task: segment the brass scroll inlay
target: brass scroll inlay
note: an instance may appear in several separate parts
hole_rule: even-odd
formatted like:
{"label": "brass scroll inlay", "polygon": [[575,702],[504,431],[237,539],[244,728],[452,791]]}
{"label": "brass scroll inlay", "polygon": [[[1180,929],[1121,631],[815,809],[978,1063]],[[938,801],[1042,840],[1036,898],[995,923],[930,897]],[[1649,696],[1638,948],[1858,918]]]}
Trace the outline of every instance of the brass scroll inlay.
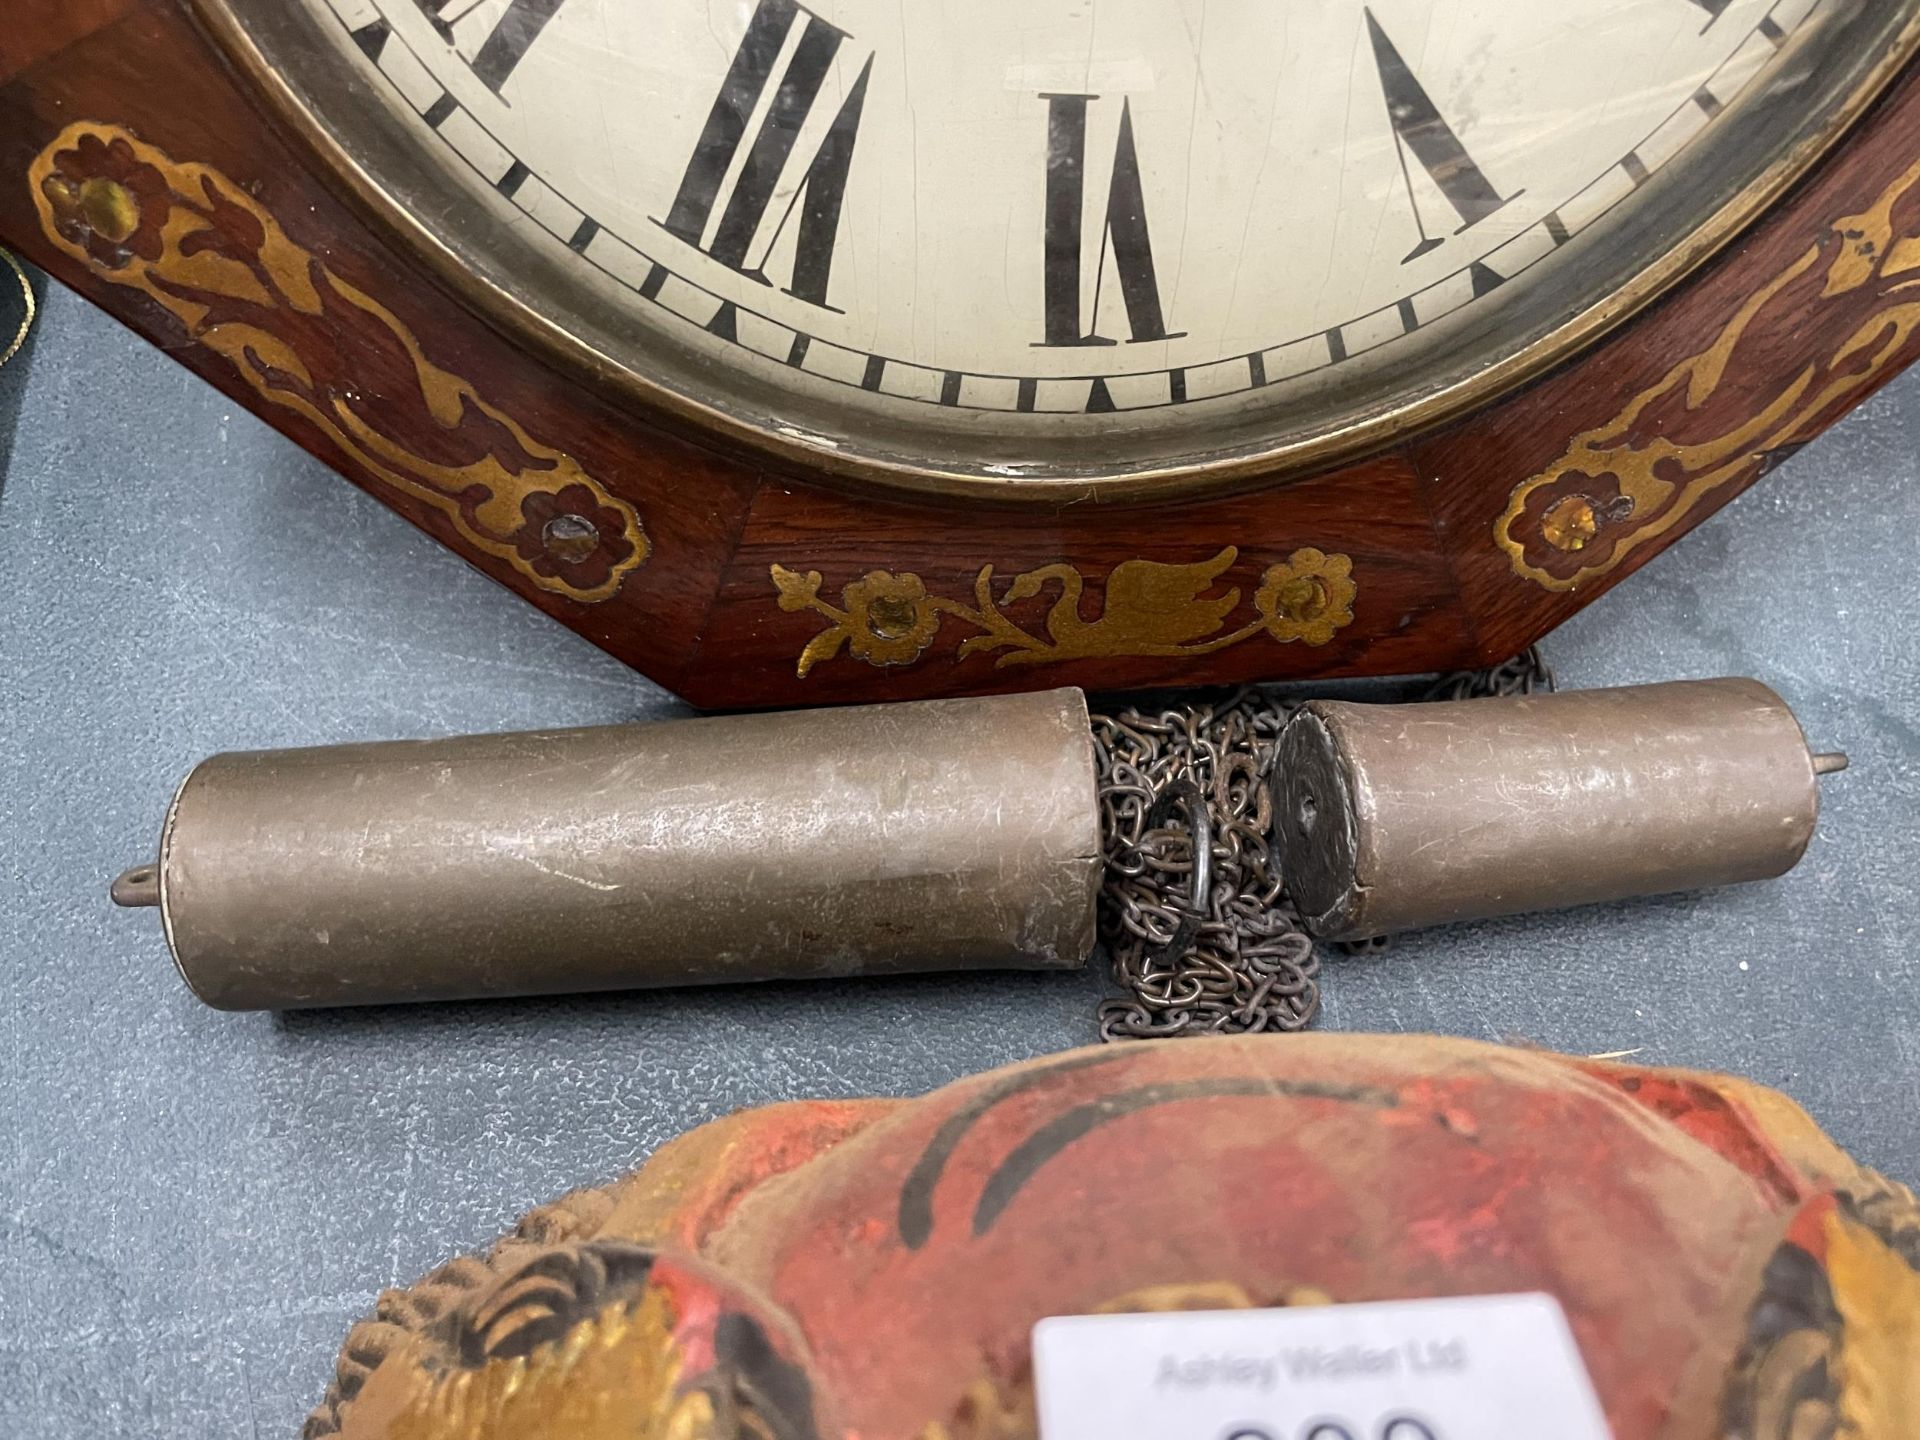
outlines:
{"label": "brass scroll inlay", "polygon": [[[1277,641],[1323,645],[1352,620],[1356,589],[1350,557],[1305,547],[1267,568],[1253,597],[1253,615],[1235,628],[1225,628],[1241,603],[1241,589],[1205,594],[1238,558],[1231,545],[1205,561],[1180,565],[1134,558],[1118,564],[1106,578],[1101,606],[1094,619],[1084,618],[1086,579],[1075,565],[1056,563],[1021,572],[996,597],[993,565],[982,566],[975,579],[972,604],[929,592],[919,574],[874,570],[840,588],[838,606],[821,596],[822,574],[770,567],[782,611],[813,613],[829,623],[806,645],[797,662],[799,677],[843,650],[875,667],[917,662],[949,616],[978,632],[960,641],[954,659],[999,651],[996,667],[1094,658],[1195,656],[1218,652],[1263,634]],[[1009,609],[1041,597],[1051,585],[1057,596],[1039,617],[1017,621]]]}
{"label": "brass scroll inlay", "polygon": [[465,542],[508,564],[541,590],[589,603],[608,600],[651,549],[634,507],[609,492],[571,457],[538,441],[462,379],[428,360],[415,337],[395,315],[291,240],[272,216],[240,187],[211,167],[176,161],[117,126],[82,121],[67,127],[34,161],[28,174],[43,228],[55,245],[101,279],[142,292],[168,310],[196,342],[222,357],[261,398],[317,427],[355,467],[384,485],[444,514]]}
{"label": "brass scroll inlay", "polygon": [[[1574,438],[1560,460],[1515,488],[1493,534],[1518,575],[1550,590],[1566,591],[1615,570],[1636,550],[1689,521],[1709,495],[1782,459],[1886,377],[1920,323],[1920,162],[1916,162],[1861,213],[1844,217],[1742,305],[1708,346],[1675,365],[1654,385],[1637,393],[1613,419]],[[1840,341],[1785,382],[1747,393],[1748,376],[1767,373],[1767,347],[1820,320],[1822,311],[1842,303],[1857,317]]]}

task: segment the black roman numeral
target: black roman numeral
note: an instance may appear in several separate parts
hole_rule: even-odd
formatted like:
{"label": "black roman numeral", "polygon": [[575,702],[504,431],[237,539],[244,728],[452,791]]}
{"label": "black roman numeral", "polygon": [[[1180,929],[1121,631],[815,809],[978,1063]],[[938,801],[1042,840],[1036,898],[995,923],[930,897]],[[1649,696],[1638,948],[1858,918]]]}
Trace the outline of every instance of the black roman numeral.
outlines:
{"label": "black roman numeral", "polygon": [[1411,181],[1406,152],[1411,151],[1460,218],[1457,235],[1483,220],[1523,192],[1501,197],[1451,128],[1369,9],[1365,16],[1408,195],[1421,241],[1402,259],[1404,264],[1437,248],[1444,240],[1430,234]]}
{"label": "black roman numeral", "polygon": [[1709,18],[1702,28],[1702,33],[1721,17],[1731,4],[1731,0],[1690,0],[1690,2],[1706,13]]}
{"label": "black roman numeral", "polygon": [[[827,297],[839,220],[872,65],[871,54],[842,102],[792,196],[755,258],[750,258],[802,128],[815,109],[833,62],[848,35],[790,0],[759,0],[702,130],[663,225],[672,234],[737,272],[770,285],[764,266],[797,207],[800,213],[789,295],[830,310]],[[709,240],[705,237],[727,176],[746,136],[747,127],[774,75],[774,67],[796,25],[800,32]]]}
{"label": "black roman numeral", "polygon": [[[511,0],[480,44],[469,64],[475,75],[497,95],[560,7],[562,0]],[[448,44],[457,44],[456,28],[483,5],[485,0],[414,0]]]}
{"label": "black roman numeral", "polygon": [[[1117,343],[1083,326],[1081,303],[1083,271],[1086,134],[1088,107],[1097,95],[1054,93],[1040,95],[1049,105],[1044,238],[1044,346],[1099,346]],[[1123,101],[1088,318],[1097,329],[1100,293],[1110,245],[1134,342],[1170,339],[1185,333],[1166,330],[1152,254],[1129,102]]]}

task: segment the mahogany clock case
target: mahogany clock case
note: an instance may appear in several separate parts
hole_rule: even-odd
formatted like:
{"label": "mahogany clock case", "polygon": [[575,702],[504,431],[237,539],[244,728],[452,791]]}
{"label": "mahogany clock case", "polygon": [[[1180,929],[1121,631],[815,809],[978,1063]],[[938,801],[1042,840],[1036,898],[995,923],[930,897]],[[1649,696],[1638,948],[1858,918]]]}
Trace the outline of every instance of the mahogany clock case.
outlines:
{"label": "mahogany clock case", "polygon": [[1734,208],[1672,250],[1664,294],[1624,294],[1573,338],[1585,346],[1550,370],[1487,376],[1465,411],[1442,421],[1412,405],[1342,459],[1336,438],[1208,484],[1025,498],[854,473],[635,398],[631,383],[549,333],[512,323],[474,280],[385,216],[364,174],[340,176],[208,0],[28,0],[0,39],[0,236],[489,574],[634,667],[701,706],[799,705],[1075,684],[1094,689],[1425,670],[1504,659],[1631,573],[1920,354],[1920,80],[1912,19],[1824,113],[1834,121],[1784,148]]}

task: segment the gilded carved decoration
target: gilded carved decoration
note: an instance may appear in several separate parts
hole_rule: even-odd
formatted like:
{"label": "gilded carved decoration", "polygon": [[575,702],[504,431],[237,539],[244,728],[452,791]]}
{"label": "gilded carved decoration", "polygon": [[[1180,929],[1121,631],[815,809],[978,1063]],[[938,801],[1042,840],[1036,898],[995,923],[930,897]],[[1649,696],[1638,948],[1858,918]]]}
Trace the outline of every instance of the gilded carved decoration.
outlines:
{"label": "gilded carved decoration", "polygon": [[[838,606],[822,596],[822,573],[770,567],[780,610],[817,615],[829,623],[803,649],[796,668],[800,677],[844,650],[874,667],[912,664],[930,647],[948,616],[978,632],[960,641],[954,659],[997,652],[996,667],[1051,663],[1088,658],[1197,656],[1214,653],[1263,635],[1282,643],[1326,644],[1352,619],[1356,588],[1350,556],[1303,547],[1266,569],[1253,597],[1253,615],[1227,629],[1243,598],[1240,588],[1207,594],[1239,556],[1231,545],[1207,560],[1183,565],[1131,558],[1107,575],[1098,612],[1091,620],[1084,615],[1088,579],[1074,565],[1056,562],[1019,573],[996,596],[994,566],[982,566],[975,579],[971,603],[930,592],[919,574],[874,570],[840,588]],[[1056,598],[1037,618],[1012,612],[1043,595],[1053,586]]]}
{"label": "gilded carved decoration", "polygon": [[210,167],[176,161],[117,126],[82,121],[68,126],[33,162],[28,175],[43,229],[61,251],[106,282],[139,291],[172,313],[193,341],[220,356],[266,401],[317,426],[354,466],[377,482],[438,510],[473,547],[504,562],[542,590],[589,604],[609,599],[651,550],[636,512],[568,456],[536,439],[468,382],[429,360],[413,334],[394,314],[291,240],[273,216],[238,185]]}
{"label": "gilded carved decoration", "polygon": [[[1724,486],[1750,479],[1791,452],[1896,370],[1920,320],[1920,162],[1916,162],[1861,213],[1836,219],[1825,235],[1754,293],[1705,347],[1671,368],[1658,382],[1636,394],[1614,418],[1573,438],[1559,461],[1516,487],[1493,530],[1516,574],[1552,591],[1569,591],[1615,570],[1637,551],[1703,514],[1706,501]],[[1821,322],[1822,312],[1840,304],[1857,317],[1840,340],[1785,381],[1749,398],[1742,389],[1744,376],[1769,374],[1767,347]]]}

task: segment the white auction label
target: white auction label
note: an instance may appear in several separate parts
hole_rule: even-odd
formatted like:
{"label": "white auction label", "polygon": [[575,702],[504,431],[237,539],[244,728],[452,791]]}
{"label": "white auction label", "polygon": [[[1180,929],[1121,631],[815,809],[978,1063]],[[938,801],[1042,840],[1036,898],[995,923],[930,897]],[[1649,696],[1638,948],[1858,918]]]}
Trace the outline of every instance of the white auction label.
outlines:
{"label": "white auction label", "polygon": [[1054,1317],[1039,1321],[1032,1334],[1041,1440],[1540,1440],[1608,1440],[1609,1429],[1559,1302],[1548,1294],[1531,1293],[1273,1309]]}

